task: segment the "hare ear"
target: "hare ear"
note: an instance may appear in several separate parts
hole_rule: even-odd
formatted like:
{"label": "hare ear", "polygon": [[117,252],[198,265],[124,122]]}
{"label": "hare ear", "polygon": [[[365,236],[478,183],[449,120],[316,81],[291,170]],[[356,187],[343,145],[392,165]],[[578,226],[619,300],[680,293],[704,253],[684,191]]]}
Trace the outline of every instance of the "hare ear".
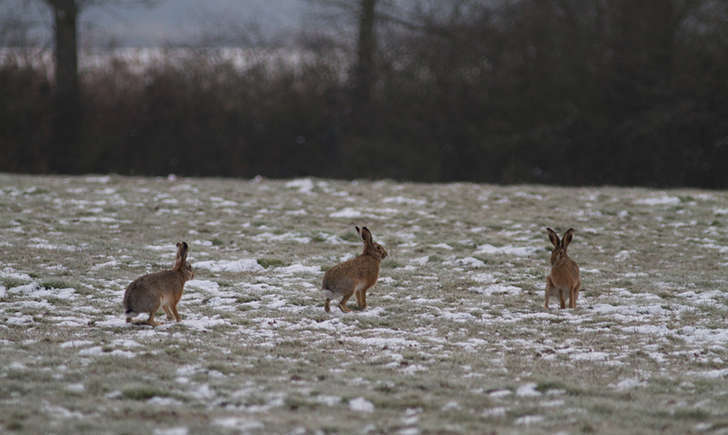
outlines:
{"label": "hare ear", "polygon": [[362,229],[361,234],[362,238],[366,243],[371,244],[373,243],[373,240],[371,232],[369,231],[367,227],[362,227]]}
{"label": "hare ear", "polygon": [[553,229],[549,228],[547,228],[548,235],[551,242],[553,244],[555,248],[559,247],[560,242],[559,238],[557,234]]}
{"label": "hare ear", "polygon": [[566,249],[573,239],[573,236],[575,231],[573,228],[569,228],[564,234],[562,240],[564,249]]}
{"label": "hare ear", "polygon": [[187,256],[188,246],[186,242],[178,242],[176,245],[178,249],[176,256],[176,260],[175,267],[181,267],[185,263]]}
{"label": "hare ear", "polygon": [[355,226],[355,228],[357,232],[357,234],[360,234],[361,236],[361,232],[359,227],[357,226]]}

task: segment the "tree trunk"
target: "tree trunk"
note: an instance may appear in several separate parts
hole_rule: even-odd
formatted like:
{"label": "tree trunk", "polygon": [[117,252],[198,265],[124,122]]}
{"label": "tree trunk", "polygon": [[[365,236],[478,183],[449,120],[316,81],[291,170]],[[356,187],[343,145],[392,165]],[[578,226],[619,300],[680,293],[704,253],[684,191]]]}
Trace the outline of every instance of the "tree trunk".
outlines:
{"label": "tree trunk", "polygon": [[55,84],[54,113],[52,147],[49,157],[51,172],[73,173],[80,169],[78,163],[80,159],[79,146],[79,133],[81,121],[81,113],[78,78],[77,16],[79,11],[76,0],[48,0],[53,11],[55,46],[54,52],[55,66]]}
{"label": "tree trunk", "polygon": [[375,9],[377,0],[361,0],[361,9],[359,19],[359,30],[357,50],[357,60],[354,71],[354,107],[366,110],[368,108],[372,95],[372,90],[374,82],[374,58],[376,47],[375,30]]}

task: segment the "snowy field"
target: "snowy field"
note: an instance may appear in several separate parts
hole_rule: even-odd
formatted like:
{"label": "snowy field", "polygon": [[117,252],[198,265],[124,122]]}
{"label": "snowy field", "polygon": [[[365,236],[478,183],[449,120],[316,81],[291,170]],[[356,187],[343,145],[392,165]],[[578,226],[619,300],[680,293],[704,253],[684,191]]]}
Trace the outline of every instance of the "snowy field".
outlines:
{"label": "snowy field", "polygon": [[[301,179],[292,181],[92,177],[35,177],[0,174],[0,432],[48,433],[402,433],[676,433],[728,433],[728,193],[719,191],[577,188],[459,184],[438,185]],[[139,275],[171,267],[179,240],[188,241],[196,279],[187,283],[179,308],[182,323],[165,321],[158,328],[125,324],[121,301],[126,285]],[[353,225],[366,225],[389,253],[365,311],[325,313],[318,289],[325,269],[361,251]],[[576,310],[543,309],[543,293],[550,252],[545,227],[577,229],[568,253],[581,267],[584,287]]]}

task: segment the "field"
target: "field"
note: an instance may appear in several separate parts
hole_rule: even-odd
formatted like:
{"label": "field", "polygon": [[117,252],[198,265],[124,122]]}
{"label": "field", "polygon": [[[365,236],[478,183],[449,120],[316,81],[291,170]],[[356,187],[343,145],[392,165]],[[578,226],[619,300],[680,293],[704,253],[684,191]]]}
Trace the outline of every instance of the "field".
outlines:
{"label": "field", "polygon": [[[728,417],[728,192],[716,191],[445,184],[441,185],[307,179],[288,181],[118,177],[35,177],[0,174],[0,432],[7,433],[447,433],[727,433]],[[156,328],[126,324],[121,301],[128,282],[145,273],[171,268],[179,240],[188,241],[196,279],[187,282],[180,306],[181,323],[166,321]],[[325,269],[362,251],[353,225],[366,225],[389,253],[364,311],[325,313],[319,288]],[[576,310],[560,310],[552,297],[550,311],[542,306],[550,248],[545,227],[562,232],[571,226],[577,230],[568,254],[580,264],[584,288]]]}

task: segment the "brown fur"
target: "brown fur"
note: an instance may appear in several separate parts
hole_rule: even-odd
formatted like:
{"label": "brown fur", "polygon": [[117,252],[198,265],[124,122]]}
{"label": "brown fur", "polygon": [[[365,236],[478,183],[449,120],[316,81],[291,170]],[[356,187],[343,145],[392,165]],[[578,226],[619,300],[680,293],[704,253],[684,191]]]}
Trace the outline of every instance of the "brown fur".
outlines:
{"label": "brown fur", "polygon": [[364,242],[363,252],[357,257],[337,265],[328,270],[324,276],[322,286],[326,298],[324,307],[326,312],[330,312],[330,300],[335,296],[341,296],[342,298],[338,305],[342,312],[348,312],[351,310],[345,306],[352,294],[356,294],[358,309],[366,309],[366,291],[374,285],[378,278],[381,260],[388,255],[385,249],[379,244],[374,242],[370,231],[364,226],[360,231],[359,227],[355,227]]}
{"label": "brown fur", "polygon": [[149,313],[149,318],[144,323],[153,326],[158,326],[153,317],[161,306],[170,321],[173,317],[178,323],[181,319],[177,311],[177,304],[181,298],[185,282],[192,279],[194,275],[190,263],[186,262],[188,247],[187,242],[181,242],[176,244],[178,249],[174,268],[169,270],[153,273],[142,276],[130,283],[125,292],[123,303],[127,322],[131,322],[133,316],[139,313]]}
{"label": "brown fur", "polygon": [[560,304],[560,308],[566,308],[565,301],[565,292],[569,291],[569,308],[576,308],[576,303],[581,286],[579,274],[579,267],[573,260],[568,257],[567,250],[568,246],[573,239],[574,229],[571,228],[565,232],[563,238],[560,240],[557,234],[551,228],[547,228],[550,240],[554,246],[551,256],[551,271],[548,277],[545,292],[545,308],[549,309],[549,295],[558,293]]}

